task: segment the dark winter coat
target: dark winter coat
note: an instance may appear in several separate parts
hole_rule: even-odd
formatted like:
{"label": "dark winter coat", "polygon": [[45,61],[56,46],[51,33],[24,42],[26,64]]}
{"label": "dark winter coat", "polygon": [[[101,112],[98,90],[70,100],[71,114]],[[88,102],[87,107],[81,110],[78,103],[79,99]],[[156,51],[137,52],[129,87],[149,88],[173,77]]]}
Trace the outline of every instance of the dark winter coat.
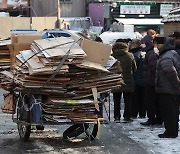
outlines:
{"label": "dark winter coat", "polygon": [[176,42],[175,46],[176,44],[175,49],[175,50],[179,55],[180,57],[180,42]]}
{"label": "dark winter coat", "polygon": [[131,51],[133,54],[135,58],[137,69],[134,75],[134,77],[135,85],[142,86],[144,86],[143,69],[144,71],[143,67],[145,55],[145,52],[142,52],[141,47],[136,48],[132,49],[131,50]]}
{"label": "dark winter coat", "polygon": [[154,48],[153,39],[152,35],[146,35],[143,39],[142,37],[141,44],[145,44],[147,46],[144,48],[142,48],[142,51],[146,51],[145,52],[150,50]]}
{"label": "dark winter coat", "polygon": [[124,92],[134,92],[134,83],[133,74],[135,73],[136,69],[136,65],[135,60],[133,54],[128,52],[128,48],[126,44],[124,43],[122,43],[118,42],[113,45],[113,52],[112,56],[116,58],[116,59],[120,61],[122,69],[122,74],[125,85],[123,85],[118,89],[113,90],[113,93]]}
{"label": "dark winter coat", "polygon": [[146,53],[144,63],[144,70],[143,74],[144,78],[144,82],[146,86],[155,86],[155,77],[156,69],[156,65],[158,58],[158,54],[156,51],[155,53],[154,46],[150,45],[150,47],[146,47],[149,49],[145,51]]}
{"label": "dark winter coat", "polygon": [[[170,94],[179,95],[180,93],[180,57],[175,50],[172,49],[174,48],[168,47],[169,45],[168,43],[169,39],[166,39],[165,45],[166,43],[166,45],[160,53],[160,57],[157,63],[156,80],[156,92],[159,93],[166,93]],[[171,37],[170,39],[172,39]]]}

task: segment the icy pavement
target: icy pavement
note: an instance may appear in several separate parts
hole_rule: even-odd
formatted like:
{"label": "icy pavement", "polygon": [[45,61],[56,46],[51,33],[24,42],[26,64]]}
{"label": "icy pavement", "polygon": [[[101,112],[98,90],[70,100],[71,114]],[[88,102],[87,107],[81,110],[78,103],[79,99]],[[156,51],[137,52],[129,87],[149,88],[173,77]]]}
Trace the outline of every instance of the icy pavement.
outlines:
{"label": "icy pavement", "polygon": [[[179,132],[179,136],[176,138],[160,138],[159,139],[158,134],[164,133],[165,129],[163,125],[159,126],[144,126],[139,123],[147,121],[147,118],[142,119],[138,118],[137,118],[132,120],[134,121],[130,123],[122,123],[118,124],[121,125],[122,129],[120,130],[130,138],[136,142],[142,147],[146,150],[151,154],[180,154],[180,130]],[[113,121],[113,107],[114,109],[113,103],[112,94],[111,92],[110,99],[110,117],[111,121]],[[122,109],[121,113],[121,117],[123,117],[123,114],[124,104],[125,103],[121,103],[121,109]],[[105,105],[108,111],[109,106],[108,105],[109,103],[105,103],[107,104]],[[104,116],[107,117],[107,115],[105,111],[104,112]],[[113,125],[114,121],[109,124]],[[123,98],[122,101],[123,102]]]}
{"label": "icy pavement", "polygon": [[140,122],[143,122],[147,120],[148,119],[140,119],[136,118],[132,123],[120,123],[120,124],[123,128],[123,133],[127,134],[129,137],[138,143],[145,149],[151,153],[156,154],[179,154],[180,152],[180,134],[179,132],[179,137],[175,138],[176,139],[170,138],[166,139],[168,138],[160,139],[158,136],[158,134],[165,132],[163,131],[165,130],[163,125],[161,126],[153,126],[149,127],[140,125]]}
{"label": "icy pavement", "polygon": [[[104,153],[108,151],[112,154],[116,154],[118,150],[121,154],[140,154],[136,151],[142,151],[141,149],[132,147],[136,146],[140,146],[150,154],[180,154],[180,132],[178,137],[174,139],[160,139],[157,135],[164,132],[164,126],[158,126],[146,127],[139,124],[145,121],[148,119],[134,119],[134,121],[130,123],[120,123],[118,124],[113,122],[113,104],[111,104],[111,122],[108,124],[101,124],[101,134],[99,139],[97,139],[90,143],[89,141],[85,140],[81,143],[70,143],[72,142],[62,140],[62,133],[66,126],[50,126],[46,127],[43,133],[39,133],[33,130],[32,132],[30,141],[27,143],[23,143],[22,147],[20,142],[17,130],[16,124],[12,122],[11,115],[3,114],[0,109],[0,147],[1,151],[0,153],[5,152],[10,153],[16,149],[16,153],[21,153],[19,152],[25,151],[28,153],[39,153],[43,150],[47,153],[59,153],[61,150],[61,153],[71,153],[74,148],[74,153],[78,153],[78,151],[84,151],[87,153],[94,153],[94,151],[98,151],[98,153]],[[0,105],[2,105],[3,99],[2,95],[3,91],[0,91]],[[130,141],[131,138],[135,142]],[[127,139],[126,138],[126,136],[130,137]],[[105,112],[103,116],[106,116]],[[28,147],[30,143],[31,147]],[[124,150],[122,153],[120,150]]]}

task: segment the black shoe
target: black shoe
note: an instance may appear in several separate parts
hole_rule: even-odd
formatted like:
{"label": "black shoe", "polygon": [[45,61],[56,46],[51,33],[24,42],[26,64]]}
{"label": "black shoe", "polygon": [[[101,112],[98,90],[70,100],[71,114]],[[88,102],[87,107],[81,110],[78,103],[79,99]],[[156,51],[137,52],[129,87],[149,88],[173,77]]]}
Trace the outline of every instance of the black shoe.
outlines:
{"label": "black shoe", "polygon": [[114,121],[116,123],[120,123],[120,119],[119,118],[115,118]]}
{"label": "black shoe", "polygon": [[175,138],[179,135],[169,135],[165,133],[161,134],[158,134],[158,137],[161,138]]}
{"label": "black shoe", "polygon": [[139,116],[140,120],[141,119],[145,118],[145,116]]}
{"label": "black shoe", "polygon": [[137,119],[137,117],[135,116],[131,116],[132,119]]}
{"label": "black shoe", "polygon": [[157,122],[152,125],[162,125],[164,123],[162,122]]}
{"label": "black shoe", "polygon": [[133,119],[129,118],[124,118],[124,120],[123,121],[128,123],[129,122],[133,122]]}
{"label": "black shoe", "polygon": [[140,124],[145,126],[149,126],[153,125],[153,123],[149,121],[145,121],[147,122],[141,122]]}
{"label": "black shoe", "polygon": [[155,118],[154,123],[154,125],[162,125],[163,124],[162,120],[158,118],[159,119]]}

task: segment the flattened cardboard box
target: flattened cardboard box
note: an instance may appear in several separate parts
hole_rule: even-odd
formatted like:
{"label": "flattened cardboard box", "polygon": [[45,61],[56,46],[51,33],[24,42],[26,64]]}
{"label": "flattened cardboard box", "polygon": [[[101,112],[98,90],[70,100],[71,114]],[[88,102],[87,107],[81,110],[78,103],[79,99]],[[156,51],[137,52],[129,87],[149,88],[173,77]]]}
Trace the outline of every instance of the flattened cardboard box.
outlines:
{"label": "flattened cardboard box", "polygon": [[[20,54],[19,53],[19,51],[26,50],[30,49],[30,44],[26,43],[15,43],[13,46],[15,53],[15,55]],[[16,53],[17,53],[18,54],[16,54]]]}
{"label": "flattened cardboard box", "polygon": [[10,54],[11,66],[13,66],[15,62],[16,56],[18,53],[19,55],[19,51],[26,50],[30,49],[30,44],[20,44],[16,43],[13,45],[8,45],[9,51],[10,49]]}
{"label": "flattened cardboard box", "polygon": [[26,44],[30,44],[35,40],[43,39],[41,38],[43,37],[39,34],[33,34],[29,35],[31,34],[27,35],[28,34],[24,35],[19,35],[17,39],[18,43]]}
{"label": "flattened cardboard box", "polygon": [[81,46],[83,50],[84,50],[87,55],[86,60],[91,62],[98,63],[104,65],[106,65],[108,61],[110,55],[111,49],[112,47],[109,45],[99,42],[92,41],[90,40],[84,39],[82,42]]}
{"label": "flattened cardboard box", "polygon": [[16,43],[29,44],[30,44],[35,40],[37,40],[42,39],[42,35],[38,34],[24,34],[20,33],[22,34],[12,34],[11,37],[11,44],[15,45],[14,44]]}

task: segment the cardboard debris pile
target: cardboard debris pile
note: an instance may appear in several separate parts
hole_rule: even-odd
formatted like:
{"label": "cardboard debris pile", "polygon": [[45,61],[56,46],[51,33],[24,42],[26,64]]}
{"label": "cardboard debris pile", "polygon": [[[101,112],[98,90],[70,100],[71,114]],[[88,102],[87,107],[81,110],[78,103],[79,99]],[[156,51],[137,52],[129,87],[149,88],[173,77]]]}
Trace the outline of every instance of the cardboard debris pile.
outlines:
{"label": "cardboard debris pile", "polygon": [[[19,91],[24,93],[39,94],[46,95],[48,100],[47,104],[44,102],[42,106],[44,113],[51,114],[62,115],[77,121],[84,119],[97,119],[97,114],[93,114],[98,110],[97,103],[92,91],[93,87],[100,93],[109,91],[113,88],[121,87],[122,81],[121,75],[108,70],[102,65],[106,65],[108,61],[111,49],[109,45],[88,40],[77,40],[75,41],[71,38],[60,37],[60,38],[41,39],[35,40],[30,44],[30,49],[21,51],[19,50],[14,51],[12,47],[11,51],[16,58],[14,64],[13,62],[11,71],[2,71],[1,74],[3,77],[1,80],[1,87],[8,91]],[[94,96],[94,100],[90,101],[79,101],[87,98],[90,96]],[[72,105],[72,103],[68,103],[67,100],[78,100],[79,102]],[[52,120],[51,117],[46,116],[47,119]]]}
{"label": "cardboard debris pile", "polygon": [[13,69],[15,63],[16,57],[16,55],[20,53],[20,51],[25,50],[31,49],[30,48],[30,47],[32,43],[35,39],[38,40],[38,39],[42,39],[42,36],[40,34],[36,33],[12,33],[11,38],[11,45],[9,45],[10,53],[11,61],[11,65]]}
{"label": "cardboard debris pile", "polygon": [[[57,95],[63,99],[78,99],[92,95],[91,87],[96,87],[98,92],[108,91],[115,87],[120,86],[122,82],[119,74],[112,73],[100,64],[88,61],[86,59],[90,60],[86,53],[74,40],[70,38],[62,37],[58,38],[35,40],[31,45],[31,50],[26,50],[20,51],[20,53],[16,55],[16,62],[14,66],[14,70],[10,72],[6,71],[0,72],[5,76],[1,82],[3,89],[9,90],[21,91],[29,93],[34,93],[52,95]],[[96,52],[92,54],[96,56]],[[99,62],[105,63],[103,60]]]}
{"label": "cardboard debris pile", "polygon": [[[47,102],[42,105],[43,113],[44,111],[43,118],[45,118],[47,122],[48,121],[59,122],[59,121],[62,122],[62,120],[66,119],[66,120],[70,119],[76,122],[87,122],[85,121],[94,122],[98,118],[98,114],[94,104],[94,101],[89,99],[73,100],[61,100],[57,99],[49,98]],[[61,118],[58,118],[52,117],[52,115],[61,116]],[[69,118],[67,119],[65,118]]]}
{"label": "cardboard debris pile", "polygon": [[0,40],[0,71],[5,70],[11,69],[10,68],[10,52],[8,46],[10,43],[11,45],[11,41],[7,39],[5,40]]}
{"label": "cardboard debris pile", "polygon": [[[8,45],[12,44],[11,43],[11,40],[9,39],[2,39],[4,40],[0,40],[0,71],[5,71],[5,70],[9,71],[10,69],[10,51],[8,47]],[[1,73],[0,75],[0,79],[3,79],[4,77]]]}

